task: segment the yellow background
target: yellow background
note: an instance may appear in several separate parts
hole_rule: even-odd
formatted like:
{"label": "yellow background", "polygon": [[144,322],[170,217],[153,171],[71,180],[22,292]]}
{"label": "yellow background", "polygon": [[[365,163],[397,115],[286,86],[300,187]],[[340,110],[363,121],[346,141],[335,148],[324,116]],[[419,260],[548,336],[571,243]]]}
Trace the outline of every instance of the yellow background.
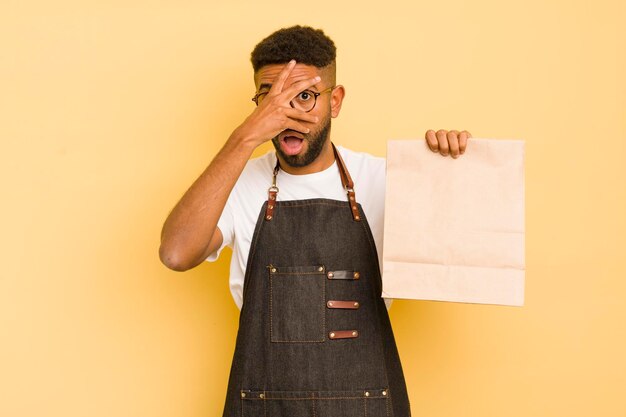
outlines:
{"label": "yellow background", "polygon": [[239,314],[228,291],[228,257],[183,274],[169,271],[157,261],[160,224],[187,187],[206,166],[233,128],[252,110],[253,81],[248,55],[258,41],[279,27],[302,23],[324,28],[338,46],[338,80],[348,89],[343,111],[332,127],[335,143],[383,156],[388,138],[422,137],[427,129],[468,129],[476,137],[526,139],[526,305],[521,308],[396,300],[391,314],[415,416],[624,416],[626,384],[626,266],[626,145],[626,3],[620,0],[426,1],[341,2],[243,1],[3,1],[0,7],[0,170],[2,203],[0,257],[0,415],[8,417],[184,417],[221,415]]}

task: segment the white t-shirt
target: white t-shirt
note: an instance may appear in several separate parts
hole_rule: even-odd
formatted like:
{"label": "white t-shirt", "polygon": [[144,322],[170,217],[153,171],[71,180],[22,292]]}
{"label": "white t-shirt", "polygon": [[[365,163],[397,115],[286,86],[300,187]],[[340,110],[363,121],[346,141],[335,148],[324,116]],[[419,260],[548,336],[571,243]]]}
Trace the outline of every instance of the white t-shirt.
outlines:
{"label": "white t-shirt", "polygon": [[[276,154],[272,151],[260,157],[249,160],[229,196],[227,203],[217,225],[223,236],[223,242],[220,248],[208,257],[206,261],[215,261],[225,246],[233,248],[230,270],[230,290],[236,304],[241,310],[245,272],[251,243],[257,220],[262,206],[268,197],[268,189],[272,183],[273,170],[276,164]],[[382,261],[383,227],[386,164],[385,159],[364,153],[355,152],[337,145],[337,147],[353,180],[357,203],[361,204],[372,232],[378,254],[379,261]],[[317,173],[302,175],[291,175],[281,169],[277,175],[276,185],[279,189],[276,201],[299,200],[317,198],[325,198],[343,201],[347,201],[346,191],[343,189],[336,161],[329,168]],[[392,300],[385,299],[388,309]]]}

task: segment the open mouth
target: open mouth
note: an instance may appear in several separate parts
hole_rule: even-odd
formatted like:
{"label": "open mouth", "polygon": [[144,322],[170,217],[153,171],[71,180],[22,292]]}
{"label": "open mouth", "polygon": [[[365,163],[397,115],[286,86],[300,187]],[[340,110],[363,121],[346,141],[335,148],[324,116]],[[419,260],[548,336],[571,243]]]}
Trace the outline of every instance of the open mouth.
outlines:
{"label": "open mouth", "polygon": [[287,155],[294,155],[298,154],[302,150],[304,143],[304,137],[298,132],[291,130],[287,130],[280,133],[279,138],[280,145],[283,152]]}

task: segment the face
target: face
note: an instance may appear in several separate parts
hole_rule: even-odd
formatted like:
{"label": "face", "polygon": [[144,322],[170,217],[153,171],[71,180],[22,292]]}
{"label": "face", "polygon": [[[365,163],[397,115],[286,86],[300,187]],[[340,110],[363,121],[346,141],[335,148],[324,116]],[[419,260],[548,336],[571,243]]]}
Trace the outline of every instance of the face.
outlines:
{"label": "face", "polygon": [[[285,163],[292,167],[304,167],[315,161],[320,155],[327,145],[331,126],[331,118],[338,115],[343,95],[343,87],[339,86],[333,90],[325,92],[318,96],[315,106],[309,113],[318,117],[319,122],[313,123],[298,121],[310,129],[309,133],[296,132],[291,130],[285,130],[271,140],[278,154]],[[334,69],[322,69],[312,66],[300,64],[296,64],[285,83],[284,88],[287,88],[296,82],[309,79],[318,75],[322,78],[319,83],[309,88],[310,91],[321,92],[334,85]],[[255,75],[255,82],[258,92],[267,91],[283,68],[284,64],[263,66]]]}

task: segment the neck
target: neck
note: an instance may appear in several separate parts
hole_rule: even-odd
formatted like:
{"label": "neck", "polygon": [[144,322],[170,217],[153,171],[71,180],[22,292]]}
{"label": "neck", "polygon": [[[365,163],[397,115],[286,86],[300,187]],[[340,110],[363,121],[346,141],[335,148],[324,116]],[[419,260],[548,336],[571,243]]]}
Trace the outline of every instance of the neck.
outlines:
{"label": "neck", "polygon": [[309,165],[302,167],[293,167],[288,165],[281,156],[277,154],[280,164],[280,168],[284,171],[292,175],[305,175],[323,171],[328,168],[334,163],[335,157],[332,147],[330,137],[326,142],[322,151],[318,157]]}

